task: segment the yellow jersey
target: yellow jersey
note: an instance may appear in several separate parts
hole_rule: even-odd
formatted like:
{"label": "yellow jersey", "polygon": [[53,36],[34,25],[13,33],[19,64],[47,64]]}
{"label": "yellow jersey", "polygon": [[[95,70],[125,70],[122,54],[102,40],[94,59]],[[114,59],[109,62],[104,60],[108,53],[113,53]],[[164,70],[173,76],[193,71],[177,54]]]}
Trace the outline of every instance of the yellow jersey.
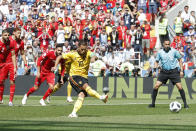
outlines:
{"label": "yellow jersey", "polygon": [[74,52],[65,53],[67,54],[62,54],[63,60],[64,58],[67,62],[68,64],[70,61],[71,66],[69,74],[71,76],[78,75],[76,76],[81,76],[85,78],[89,77],[88,76],[88,72],[91,59],[93,53],[91,51],[87,51],[87,53],[85,57],[84,57],[80,55],[79,55],[77,51],[72,51]]}

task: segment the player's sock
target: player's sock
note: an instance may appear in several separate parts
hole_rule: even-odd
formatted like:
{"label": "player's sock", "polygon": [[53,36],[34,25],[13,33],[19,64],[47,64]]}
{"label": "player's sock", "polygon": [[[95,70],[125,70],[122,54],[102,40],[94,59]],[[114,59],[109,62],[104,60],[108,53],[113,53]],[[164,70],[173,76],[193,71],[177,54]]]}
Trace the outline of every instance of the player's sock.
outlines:
{"label": "player's sock", "polygon": [[89,94],[89,95],[96,98],[101,99],[101,97],[99,93],[98,93],[89,86],[84,90]]}
{"label": "player's sock", "polygon": [[152,105],[155,105],[156,98],[158,91],[157,89],[153,89],[152,96],[151,95],[152,99]]}
{"label": "player's sock", "polygon": [[35,88],[33,86],[32,89],[31,87],[27,93],[27,97],[34,92],[35,92]]}
{"label": "player's sock", "polygon": [[182,89],[179,90],[179,91],[182,99],[184,103],[184,105],[187,105],[185,94],[184,90]]}
{"label": "player's sock", "polygon": [[15,84],[11,84],[13,85],[10,85],[10,97],[9,102],[12,102],[13,100],[14,95],[15,91]]}
{"label": "player's sock", "polygon": [[49,88],[46,92],[44,96],[43,95],[43,100],[45,100],[53,91],[54,90]]}
{"label": "player's sock", "polygon": [[57,83],[54,87],[54,88],[51,94],[50,95],[54,94],[58,89],[59,91],[59,89],[61,86],[61,84]]}
{"label": "player's sock", "polygon": [[67,97],[71,97],[72,87],[70,83],[68,83],[67,90]]}
{"label": "player's sock", "polygon": [[79,97],[78,98],[76,102],[75,101],[74,107],[72,113],[77,113],[78,111],[82,106],[84,99],[85,98]]}
{"label": "player's sock", "polygon": [[2,85],[0,85],[0,101],[4,100],[3,99],[4,86]]}

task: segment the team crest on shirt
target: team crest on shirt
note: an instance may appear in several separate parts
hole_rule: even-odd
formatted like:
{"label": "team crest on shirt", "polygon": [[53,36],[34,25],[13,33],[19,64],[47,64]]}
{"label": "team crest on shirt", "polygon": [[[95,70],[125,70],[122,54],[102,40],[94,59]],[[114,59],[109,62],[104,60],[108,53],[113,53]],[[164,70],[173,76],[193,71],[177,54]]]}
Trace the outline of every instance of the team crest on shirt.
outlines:
{"label": "team crest on shirt", "polygon": [[82,81],[79,81],[79,84],[82,84]]}

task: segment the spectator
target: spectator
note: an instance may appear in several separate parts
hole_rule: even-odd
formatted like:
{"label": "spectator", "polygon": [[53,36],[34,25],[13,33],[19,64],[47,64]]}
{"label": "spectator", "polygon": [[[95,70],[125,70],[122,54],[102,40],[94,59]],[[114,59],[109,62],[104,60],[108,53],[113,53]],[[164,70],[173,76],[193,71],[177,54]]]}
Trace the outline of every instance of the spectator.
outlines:
{"label": "spectator", "polygon": [[144,13],[148,12],[147,11],[147,0],[138,0],[138,10],[143,9]]}
{"label": "spectator", "polygon": [[138,20],[140,25],[142,25],[144,21],[145,19],[146,21],[146,15],[143,10],[144,9],[140,9],[138,13]]}
{"label": "spectator", "polygon": [[167,25],[168,27],[168,19],[167,19],[165,14],[161,14],[161,17],[159,21],[159,28],[158,26],[159,30],[159,36],[161,43],[161,44],[163,48],[163,44],[164,40],[168,38]]}
{"label": "spectator", "polygon": [[[141,59],[142,63],[143,61],[143,52],[142,43],[143,33],[140,27],[138,27],[137,30],[135,37],[134,51],[136,52],[140,52],[136,54],[136,58]],[[138,63],[137,61],[136,63]]]}
{"label": "spectator", "polygon": [[119,25],[117,29],[119,33],[118,42],[118,46],[121,47],[122,47],[123,39],[124,41],[124,36],[127,30],[127,28],[124,24],[124,22],[122,19],[120,22],[120,27]]}
{"label": "spectator", "polygon": [[177,35],[181,34],[182,33],[183,23],[183,19],[181,17],[181,13],[183,12],[179,11],[177,17],[175,19],[174,23],[175,27],[175,31]]}
{"label": "spectator", "polygon": [[104,62],[99,58],[100,59],[96,58],[94,63],[91,64],[91,67],[90,67],[94,76],[101,76],[101,70],[106,69],[106,66]]}
{"label": "spectator", "polygon": [[189,20],[190,18],[190,21],[191,25],[195,27],[196,21],[195,11],[191,11],[190,16]]}
{"label": "spectator", "polygon": [[156,0],[149,0],[149,5],[148,3],[149,7],[149,13],[154,14],[158,13],[157,12],[157,5]]}
{"label": "spectator", "polygon": [[112,31],[109,35],[111,41],[111,45],[114,47],[115,47],[118,41],[119,35],[117,31],[115,26],[113,26],[112,29]]}
{"label": "spectator", "polygon": [[[143,34],[142,44],[143,52],[146,47],[147,52],[146,50],[146,56],[147,56],[146,60],[149,59],[150,55],[150,31],[151,29],[150,24],[148,24],[147,20],[144,20],[144,24],[142,25],[142,29],[144,33]],[[144,52],[142,53],[144,54]]]}
{"label": "spectator", "polygon": [[65,43],[65,31],[63,27],[63,23],[59,23],[58,30],[56,30],[55,35],[57,38],[57,44],[61,44]]}
{"label": "spectator", "polygon": [[183,20],[184,21],[189,20],[190,17],[189,12],[189,6],[185,6],[184,9],[184,10],[181,15],[181,17]]}
{"label": "spectator", "polygon": [[100,42],[102,46],[107,46],[108,37],[106,33],[106,31],[107,30],[103,29],[99,37],[100,38]]}
{"label": "spectator", "polygon": [[131,25],[134,20],[133,21],[134,18],[134,17],[131,11],[129,11],[128,7],[127,9],[126,7],[125,12],[123,17],[125,25],[129,31],[129,28],[130,30]]}

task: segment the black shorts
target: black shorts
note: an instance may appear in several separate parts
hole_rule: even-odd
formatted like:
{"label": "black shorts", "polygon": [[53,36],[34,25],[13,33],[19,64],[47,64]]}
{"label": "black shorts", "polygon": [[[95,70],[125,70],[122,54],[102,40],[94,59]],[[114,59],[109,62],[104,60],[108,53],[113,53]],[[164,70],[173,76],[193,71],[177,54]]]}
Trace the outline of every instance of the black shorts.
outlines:
{"label": "black shorts", "polygon": [[178,69],[176,68],[177,69],[173,69],[169,71],[167,71],[161,70],[158,76],[158,79],[156,79],[164,84],[166,84],[169,78],[172,82],[174,86],[176,83],[180,83],[181,82],[180,73]]}
{"label": "black shorts", "polygon": [[[64,83],[68,81],[69,75],[67,72],[65,75],[64,73],[63,79]],[[61,74],[58,74],[58,83],[61,83]]]}
{"label": "black shorts", "polygon": [[83,89],[83,85],[87,83],[88,83],[88,79],[85,78],[80,76],[70,76],[69,79],[71,85],[78,94],[81,92],[82,92],[86,95],[84,96],[87,96],[87,92],[84,90]]}

